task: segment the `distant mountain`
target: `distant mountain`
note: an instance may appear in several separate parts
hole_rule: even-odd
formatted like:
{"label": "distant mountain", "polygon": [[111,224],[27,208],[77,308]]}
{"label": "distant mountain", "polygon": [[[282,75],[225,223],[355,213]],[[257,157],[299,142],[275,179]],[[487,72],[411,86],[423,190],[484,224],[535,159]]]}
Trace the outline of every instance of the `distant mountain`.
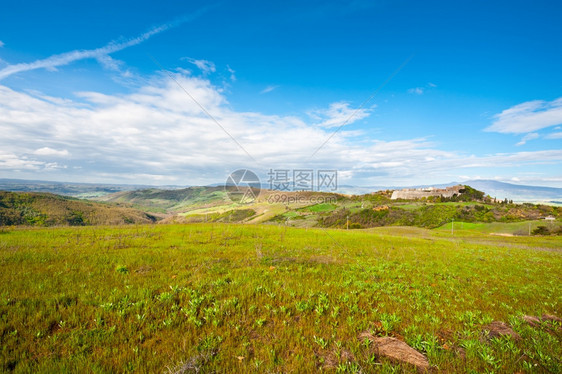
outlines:
{"label": "distant mountain", "polygon": [[[81,198],[89,198],[98,197],[122,191],[129,191],[154,187],[149,185],[108,184],[86,183],[48,181],[31,180],[11,179],[0,178],[0,190],[18,192],[41,192]],[[158,186],[162,189],[169,189],[180,188],[179,186]]]}
{"label": "distant mountain", "polygon": [[522,202],[553,203],[562,204],[562,188],[536,186],[520,185],[513,184],[491,180],[472,180],[461,183],[483,191],[490,196],[502,200],[506,198],[515,202]]}

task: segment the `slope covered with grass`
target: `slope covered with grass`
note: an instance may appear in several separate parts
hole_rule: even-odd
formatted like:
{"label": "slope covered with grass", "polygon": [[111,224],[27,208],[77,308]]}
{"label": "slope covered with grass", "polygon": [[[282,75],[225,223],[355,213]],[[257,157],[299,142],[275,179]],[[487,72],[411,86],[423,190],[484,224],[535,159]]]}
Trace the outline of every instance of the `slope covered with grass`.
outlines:
{"label": "slope covered with grass", "polygon": [[80,200],[47,193],[25,193],[0,191],[0,226],[18,225],[41,226],[51,226],[68,225],[72,226],[95,225],[142,224],[157,221],[154,216],[131,208]]}
{"label": "slope covered with grass", "polygon": [[[133,371],[160,372],[166,371],[233,372],[362,372],[391,371],[396,364],[376,355],[371,344],[358,336],[367,330],[372,335],[397,337],[427,356],[432,366],[448,372],[517,372],[522,371],[561,372],[562,331],[551,325],[532,327],[521,319],[522,315],[562,314],[562,242],[560,237],[481,237],[475,231],[457,238],[444,231],[386,227],[378,229],[347,231],[246,225],[200,224],[13,230],[0,232],[0,369],[19,372],[90,371],[100,372]],[[523,339],[516,341],[508,337],[486,340],[483,328],[494,319],[510,324]],[[415,372],[411,367],[402,367],[405,372]]]}
{"label": "slope covered with grass", "polygon": [[127,203],[144,210],[162,213],[171,212],[175,212],[198,209],[205,206],[219,205],[228,201],[223,187],[190,187],[183,189],[158,189],[156,188],[131,191],[125,191],[101,197],[97,200],[110,202]]}

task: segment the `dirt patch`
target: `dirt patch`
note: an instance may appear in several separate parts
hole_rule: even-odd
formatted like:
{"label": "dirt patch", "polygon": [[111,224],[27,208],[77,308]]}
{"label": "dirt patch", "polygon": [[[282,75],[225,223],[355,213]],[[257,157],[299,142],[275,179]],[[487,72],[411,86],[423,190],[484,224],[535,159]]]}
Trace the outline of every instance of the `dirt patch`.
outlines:
{"label": "dirt patch", "polygon": [[154,269],[150,266],[141,266],[135,270],[135,273],[140,274],[144,274],[149,272],[153,270]]}
{"label": "dirt patch", "polygon": [[503,322],[499,321],[494,321],[484,327],[483,332],[486,333],[487,331],[487,337],[488,339],[505,336],[509,336],[516,340],[520,340],[521,339],[520,335],[515,332],[510,326]]}
{"label": "dirt patch", "polygon": [[[532,327],[540,327],[542,323],[546,322],[550,324],[550,328],[554,324],[558,324],[558,330],[562,329],[562,319],[554,315],[543,314],[542,316],[532,316],[526,315],[521,318],[526,322]],[[547,328],[547,330],[552,332],[554,330]]]}
{"label": "dirt patch", "polygon": [[535,327],[539,326],[541,322],[540,318],[534,316],[530,316],[526,315],[521,318],[530,325],[530,326]]}
{"label": "dirt patch", "polygon": [[428,360],[425,356],[402,341],[392,337],[377,337],[368,332],[360,333],[360,340],[369,339],[373,344],[375,354],[380,357],[385,357],[391,360],[392,362],[402,364],[407,364],[415,366],[419,372],[425,372],[429,371],[430,367]]}
{"label": "dirt patch", "polygon": [[324,369],[336,369],[340,363],[355,362],[355,358],[353,354],[349,351],[344,348],[338,355],[336,351],[332,351],[321,353],[323,352],[316,353],[316,356],[323,361],[322,365],[317,367],[321,367]]}
{"label": "dirt patch", "polygon": [[562,323],[562,319],[558,317],[553,315],[543,314],[541,318],[542,321],[545,322],[543,321],[555,322]]}

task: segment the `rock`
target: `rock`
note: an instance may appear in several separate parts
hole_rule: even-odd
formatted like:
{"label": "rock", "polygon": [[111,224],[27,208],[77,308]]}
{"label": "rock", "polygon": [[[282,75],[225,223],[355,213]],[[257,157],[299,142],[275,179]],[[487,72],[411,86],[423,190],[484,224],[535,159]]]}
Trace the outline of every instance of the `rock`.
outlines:
{"label": "rock", "polygon": [[[544,314],[540,317],[536,316],[532,316],[526,315],[521,318],[526,322],[532,327],[539,327],[541,323],[541,322],[545,322],[562,324],[562,319],[558,317],[553,315]],[[554,331],[550,328],[547,328],[547,331],[551,332]],[[562,328],[560,325],[558,329]]]}
{"label": "rock", "polygon": [[541,321],[545,321],[562,323],[562,319],[558,317],[553,315],[543,314],[541,318]]}
{"label": "rock", "polygon": [[385,357],[396,363],[403,363],[412,365],[416,367],[418,371],[423,372],[429,371],[430,366],[427,358],[422,354],[409,346],[405,343],[393,337],[376,337],[369,333],[364,333],[360,334],[360,338],[363,339],[368,338],[373,344],[375,353],[380,357]]}
{"label": "rock", "polygon": [[540,319],[534,316],[530,316],[526,315],[521,318],[530,325],[530,326],[535,327],[539,325],[541,321],[540,320]]}
{"label": "rock", "polygon": [[505,336],[509,336],[516,340],[520,340],[521,339],[520,335],[515,332],[510,326],[503,322],[499,321],[494,321],[489,324],[485,326],[483,330],[488,332],[488,338],[500,337]]}

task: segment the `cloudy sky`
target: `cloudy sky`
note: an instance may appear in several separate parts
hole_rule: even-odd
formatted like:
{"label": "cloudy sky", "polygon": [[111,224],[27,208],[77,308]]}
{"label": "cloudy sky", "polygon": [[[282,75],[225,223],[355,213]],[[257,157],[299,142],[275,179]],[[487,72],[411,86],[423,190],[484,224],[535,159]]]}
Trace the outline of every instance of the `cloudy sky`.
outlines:
{"label": "cloudy sky", "polygon": [[479,178],[526,184],[562,187],[562,90],[561,5],[551,1],[428,1],[384,1],[251,2],[247,1],[196,2],[121,2],[21,1],[4,3],[0,15],[0,178],[11,178],[87,182],[192,185],[223,182],[231,171],[246,167],[264,177],[269,169],[338,169],[339,184],[368,186],[433,184]]}

